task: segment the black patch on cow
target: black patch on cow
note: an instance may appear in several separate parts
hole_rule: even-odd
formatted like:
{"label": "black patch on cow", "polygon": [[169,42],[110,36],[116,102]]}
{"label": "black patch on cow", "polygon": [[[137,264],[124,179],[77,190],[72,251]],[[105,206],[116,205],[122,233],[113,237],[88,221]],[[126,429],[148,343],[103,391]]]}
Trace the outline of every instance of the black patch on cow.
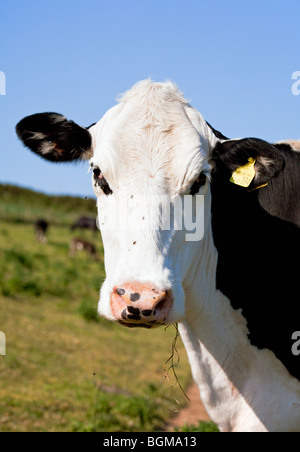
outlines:
{"label": "black patch on cow", "polygon": [[110,187],[107,181],[104,177],[102,172],[101,172],[100,168],[97,167],[93,169],[93,172],[95,183],[101,188],[105,195],[111,195],[113,192]]}
{"label": "black patch on cow", "polygon": [[130,294],[130,299],[133,303],[134,302],[140,299],[140,294],[138,293],[134,293]]}
{"label": "black patch on cow", "polygon": [[218,139],[223,140],[228,140],[228,138],[226,137],[220,132],[215,129],[206,121],[206,123],[213,132]]}
{"label": "black patch on cow", "polygon": [[274,144],[273,145],[273,146],[282,151],[286,151],[288,152],[294,149],[287,143],[276,143]]}
{"label": "black patch on cow", "polygon": [[128,319],[133,320],[141,320],[141,318],[139,314],[131,314],[127,316]]}
{"label": "black patch on cow", "polygon": [[299,227],[300,229],[300,152],[283,150],[280,152],[284,160],[284,168],[269,182],[268,186],[263,189],[258,191],[258,199],[261,207],[271,215],[291,223]]}
{"label": "black patch on cow", "polygon": [[132,306],[128,306],[127,309],[130,314],[140,315],[138,314],[140,314],[140,310],[139,308],[135,308]]}
{"label": "black patch on cow", "polygon": [[146,317],[151,315],[152,314],[152,310],[143,310],[142,313],[143,316],[147,316]]}
{"label": "black patch on cow", "polygon": [[205,185],[206,181],[206,175],[202,172],[196,180],[192,185],[190,191],[190,195],[194,195],[198,193],[201,187]]}
{"label": "black patch on cow", "polygon": [[35,153],[47,160],[54,162],[65,162],[88,158],[91,148],[92,142],[92,138],[88,130],[78,125],[72,121],[67,120],[62,114],[52,113],[43,113],[31,115],[26,117],[19,122],[16,127],[16,133],[23,143]]}
{"label": "black patch on cow", "polygon": [[[244,141],[232,150],[228,145],[221,149],[219,145],[214,151],[214,167],[212,175],[212,224],[214,241],[218,252],[217,279],[217,288],[228,297],[234,309],[241,309],[247,323],[251,343],[261,349],[266,348],[272,350],[293,376],[300,380],[300,358],[292,354],[292,334],[300,329],[299,276],[300,234],[300,154],[295,152],[273,147],[266,142],[265,148],[260,140]],[[259,157],[267,154],[271,159],[271,168],[261,171],[269,185],[250,192],[245,188],[229,183],[230,174],[238,166],[247,162],[247,155]],[[271,148],[275,149],[273,155],[269,155]]]}

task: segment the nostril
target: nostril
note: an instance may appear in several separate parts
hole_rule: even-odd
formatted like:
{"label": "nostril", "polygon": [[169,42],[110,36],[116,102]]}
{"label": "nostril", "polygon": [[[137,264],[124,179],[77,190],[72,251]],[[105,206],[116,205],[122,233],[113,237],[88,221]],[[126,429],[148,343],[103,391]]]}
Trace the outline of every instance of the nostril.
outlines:
{"label": "nostril", "polygon": [[162,311],[165,307],[167,303],[168,300],[167,297],[164,297],[163,299],[159,301],[155,308],[156,311]]}
{"label": "nostril", "polygon": [[139,313],[140,315],[140,310],[139,308],[135,308],[132,306],[128,306],[127,309],[129,313],[138,315]]}
{"label": "nostril", "polygon": [[120,296],[124,295],[125,294],[125,290],[122,288],[117,288],[116,291],[116,293]]}
{"label": "nostril", "polygon": [[151,316],[153,311],[150,309],[146,309],[148,310],[142,310],[142,315],[146,317],[150,316],[150,314]]}

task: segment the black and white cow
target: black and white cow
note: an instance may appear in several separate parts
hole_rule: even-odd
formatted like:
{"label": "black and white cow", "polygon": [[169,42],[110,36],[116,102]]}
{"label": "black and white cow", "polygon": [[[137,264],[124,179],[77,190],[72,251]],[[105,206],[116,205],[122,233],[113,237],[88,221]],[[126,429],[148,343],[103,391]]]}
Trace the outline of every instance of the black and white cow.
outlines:
{"label": "black and white cow", "polygon": [[42,243],[46,243],[47,241],[47,232],[49,229],[49,222],[43,219],[39,219],[35,221],[34,227],[36,240]]}
{"label": "black and white cow", "polygon": [[90,230],[94,232],[96,232],[98,228],[97,229],[97,225],[96,218],[89,217],[83,216],[85,217],[81,217],[72,224],[70,229],[73,231],[79,229],[85,229]]}
{"label": "black and white cow", "polygon": [[89,255],[95,260],[97,261],[99,260],[99,256],[98,255],[97,250],[94,244],[81,238],[75,237],[70,241],[69,247],[70,253],[69,253],[71,257],[75,257],[76,256],[78,251],[84,251]]}
{"label": "black and white cow", "polygon": [[[147,80],[138,83],[122,97],[118,104],[107,112],[101,120],[87,130],[55,113],[38,114],[23,119],[17,126],[17,134],[27,146],[46,159],[55,162],[90,159],[94,188],[97,198],[99,222],[105,250],[106,279],[101,290],[99,313],[125,326],[150,328],[157,325],[179,322],[179,330],[187,351],[193,375],[208,413],[222,431],[300,431],[300,361],[295,344],[300,327],[300,304],[298,300],[298,258],[300,254],[299,228],[300,154],[284,144],[272,144],[252,138],[230,140],[212,128],[186,100],[172,83],[157,83]],[[202,232],[191,236],[191,224]],[[167,212],[170,221],[165,223],[161,217]]]}

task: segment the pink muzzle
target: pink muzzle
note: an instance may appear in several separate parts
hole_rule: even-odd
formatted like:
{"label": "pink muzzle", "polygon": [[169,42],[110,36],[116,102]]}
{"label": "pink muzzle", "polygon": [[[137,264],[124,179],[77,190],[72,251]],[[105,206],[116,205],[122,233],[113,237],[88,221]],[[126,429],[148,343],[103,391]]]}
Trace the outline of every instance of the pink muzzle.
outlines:
{"label": "pink muzzle", "polygon": [[156,325],[163,325],[166,321],[172,305],[172,299],[167,291],[157,289],[154,285],[148,284],[136,283],[126,283],[114,288],[111,297],[111,307],[113,315],[118,322],[127,327],[141,327],[150,328]]}

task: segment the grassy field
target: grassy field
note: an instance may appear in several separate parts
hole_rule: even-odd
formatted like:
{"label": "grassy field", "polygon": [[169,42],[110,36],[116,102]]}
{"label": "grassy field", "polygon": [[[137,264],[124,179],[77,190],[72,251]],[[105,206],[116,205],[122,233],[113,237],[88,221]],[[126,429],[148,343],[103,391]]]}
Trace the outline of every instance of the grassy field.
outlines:
{"label": "grassy field", "polygon": [[[152,330],[126,329],[98,317],[96,313],[99,289],[104,278],[103,255],[100,234],[71,232],[70,225],[80,214],[96,215],[95,200],[50,197],[14,187],[0,186],[0,328],[6,335],[6,356],[0,356],[0,431],[124,431],[158,431],[163,428],[165,421],[187,402],[172,374],[172,369],[166,375],[165,364],[171,354],[172,342],[176,332],[174,326]],[[78,254],[74,259],[69,256],[69,241],[75,234],[94,242],[101,256],[100,262],[95,262],[84,254]],[[191,380],[189,367],[183,346],[179,338],[177,343],[180,362],[176,369],[180,383],[185,389]],[[34,239],[33,222],[40,216],[51,222],[47,244],[40,244]]]}

